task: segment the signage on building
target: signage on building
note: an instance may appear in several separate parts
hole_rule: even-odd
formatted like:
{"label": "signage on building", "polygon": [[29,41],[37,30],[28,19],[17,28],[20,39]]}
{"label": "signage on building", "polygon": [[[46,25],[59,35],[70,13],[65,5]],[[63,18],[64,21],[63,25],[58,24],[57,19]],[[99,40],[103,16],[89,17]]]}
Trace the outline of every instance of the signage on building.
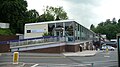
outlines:
{"label": "signage on building", "polygon": [[38,29],[36,30],[31,30],[32,33],[41,33],[46,31],[43,29]]}

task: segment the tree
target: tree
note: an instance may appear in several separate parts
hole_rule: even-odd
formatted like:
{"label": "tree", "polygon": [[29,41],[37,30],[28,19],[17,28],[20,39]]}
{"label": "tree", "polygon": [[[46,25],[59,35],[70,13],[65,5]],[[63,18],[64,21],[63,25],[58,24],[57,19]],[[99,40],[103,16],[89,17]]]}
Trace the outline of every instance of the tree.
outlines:
{"label": "tree", "polygon": [[113,18],[112,20],[112,24],[117,24],[116,18]]}
{"label": "tree", "polygon": [[27,16],[26,14],[26,23],[30,23],[37,22],[39,17],[39,13],[34,9],[32,10],[30,10],[26,12]]}
{"label": "tree", "polygon": [[109,39],[115,39],[116,38],[117,30],[116,26],[111,24],[110,24],[106,26],[106,31],[105,29],[106,33],[107,39],[111,40]]}
{"label": "tree", "polygon": [[106,19],[106,22],[105,20],[104,25],[106,25],[111,24],[111,23],[110,19]]}
{"label": "tree", "polygon": [[104,26],[104,23],[106,22],[102,22],[97,25],[99,26]]}
{"label": "tree", "polygon": [[48,5],[44,11],[44,15],[43,13],[39,18],[39,21],[48,21],[59,20],[63,20],[68,19],[67,13],[63,10],[63,7],[57,7],[59,8],[55,7],[50,6],[50,8]]}
{"label": "tree", "polygon": [[21,32],[20,29],[22,27],[18,27],[21,26],[18,24],[22,23],[19,21],[23,21],[26,15],[27,7],[27,2],[24,0],[0,0],[0,19],[1,21],[6,23],[10,23],[10,31],[11,29],[12,33],[16,34],[14,33],[20,33]]}
{"label": "tree", "polygon": [[117,26],[118,25],[120,28],[120,20],[119,18]]}
{"label": "tree", "polygon": [[39,22],[52,21],[54,21],[54,16],[49,13],[45,13],[41,15],[40,15],[38,19]]}
{"label": "tree", "polygon": [[91,29],[93,31],[95,28],[96,27],[92,24],[90,27],[90,31]]}
{"label": "tree", "polygon": [[111,40],[109,39],[115,39],[116,38],[116,34],[120,32],[119,30],[120,28],[120,18],[118,21],[118,23],[117,23],[115,18],[113,18],[111,22],[110,19],[108,19],[104,22],[99,23],[97,27],[93,30],[95,33],[106,34],[107,39]]}

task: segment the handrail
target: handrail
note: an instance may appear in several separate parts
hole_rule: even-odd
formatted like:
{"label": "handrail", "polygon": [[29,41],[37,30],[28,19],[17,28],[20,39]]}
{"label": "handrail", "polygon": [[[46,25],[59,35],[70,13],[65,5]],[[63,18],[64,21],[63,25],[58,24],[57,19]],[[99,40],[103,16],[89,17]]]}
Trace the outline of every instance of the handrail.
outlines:
{"label": "handrail", "polygon": [[11,42],[17,42],[30,40],[42,39],[51,38],[58,38],[58,36],[44,36],[42,37],[30,38],[17,40],[12,40],[4,41],[0,41],[0,44],[9,44]]}

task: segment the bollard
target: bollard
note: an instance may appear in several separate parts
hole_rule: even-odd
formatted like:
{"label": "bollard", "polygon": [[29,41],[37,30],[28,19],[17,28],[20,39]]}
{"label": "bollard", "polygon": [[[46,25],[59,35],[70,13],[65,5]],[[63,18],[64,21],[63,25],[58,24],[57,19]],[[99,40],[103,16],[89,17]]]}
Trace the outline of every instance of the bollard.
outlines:
{"label": "bollard", "polygon": [[14,52],[13,55],[13,64],[18,64],[19,57],[19,53],[18,52]]}
{"label": "bollard", "polygon": [[109,50],[107,49],[109,48],[106,48],[106,52],[107,54]]}

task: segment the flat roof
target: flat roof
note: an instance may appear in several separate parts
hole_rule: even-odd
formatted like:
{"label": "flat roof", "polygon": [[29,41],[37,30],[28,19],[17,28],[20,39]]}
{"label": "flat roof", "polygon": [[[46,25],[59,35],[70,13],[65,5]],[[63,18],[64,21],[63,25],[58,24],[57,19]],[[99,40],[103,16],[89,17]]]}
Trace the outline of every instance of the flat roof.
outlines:
{"label": "flat roof", "polygon": [[[36,22],[36,23],[28,23],[24,25],[28,25],[29,26],[29,25],[36,25],[36,24],[47,24],[47,23],[60,23],[60,22],[77,22],[75,20],[57,20],[58,21]],[[78,23],[78,22],[77,23]]]}

